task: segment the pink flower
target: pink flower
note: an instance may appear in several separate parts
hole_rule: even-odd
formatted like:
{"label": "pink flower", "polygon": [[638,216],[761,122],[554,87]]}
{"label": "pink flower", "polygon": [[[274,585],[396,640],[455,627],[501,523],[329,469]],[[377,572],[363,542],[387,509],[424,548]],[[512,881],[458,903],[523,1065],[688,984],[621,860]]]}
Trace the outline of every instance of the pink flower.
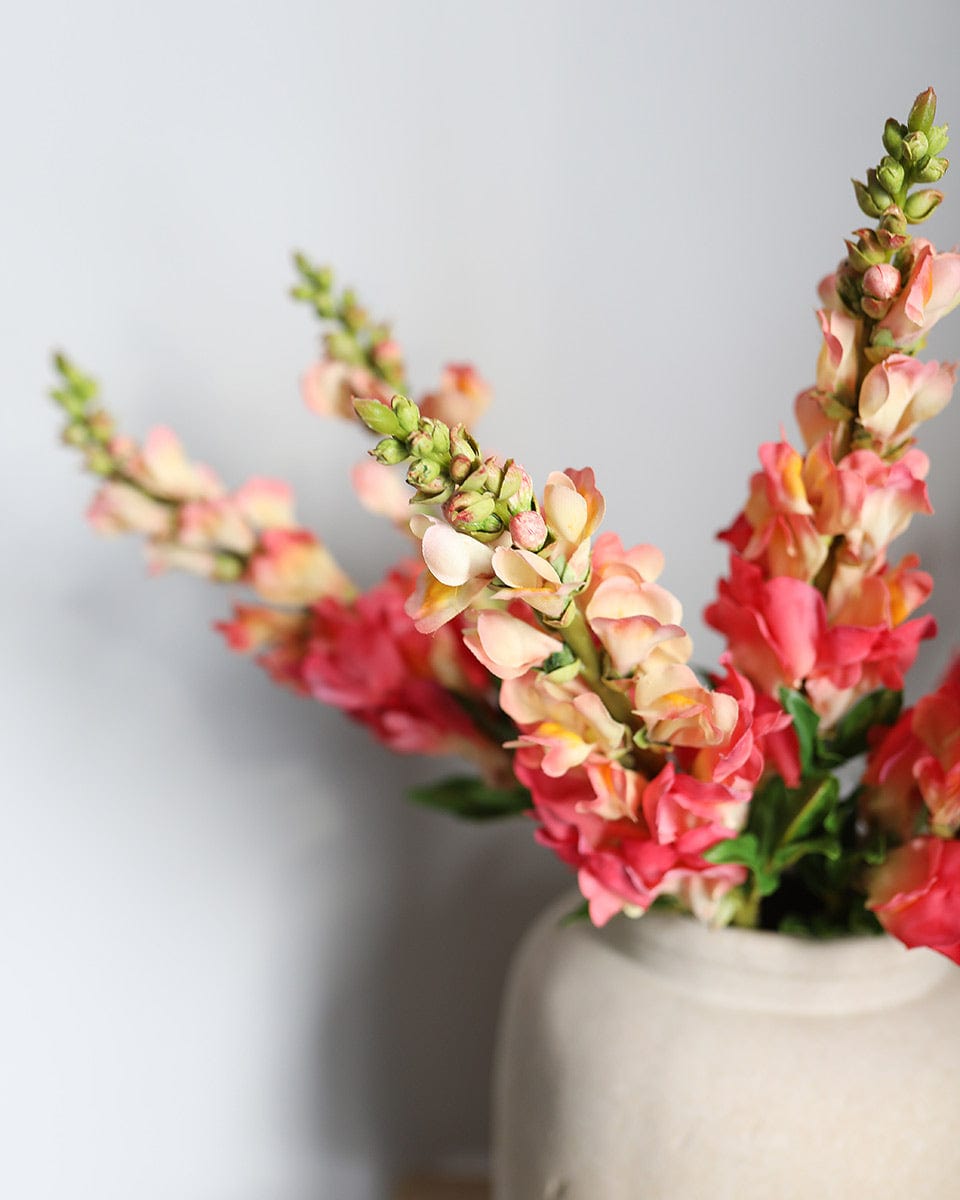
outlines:
{"label": "pink flower", "polygon": [[925,748],[912,728],[913,712],[908,709],[892,727],[884,731],[871,749],[863,776],[864,792],[862,802],[863,811],[872,821],[901,838],[908,838],[915,831],[917,818],[922,808],[922,799],[915,780],[914,767]]}
{"label": "pink flower", "polygon": [[471,429],[489,405],[492,395],[490,387],[470,364],[450,364],[443,369],[438,390],[424,397],[419,406],[423,416],[440,420],[452,427],[460,423]]}
{"label": "pink flower", "polygon": [[464,644],[490,673],[501,679],[513,679],[523,675],[532,668],[540,666],[544,661],[563,647],[562,641],[549,635],[532,622],[504,611],[489,609],[477,613],[475,627],[464,635]]}
{"label": "pink flower", "polygon": [[254,476],[233,493],[232,500],[237,511],[257,529],[290,528],[295,525],[291,487],[282,481]]}
{"label": "pink flower", "polygon": [[385,517],[401,528],[407,529],[411,518],[410,489],[394,467],[368,459],[353,467],[351,473],[351,482],[362,506],[375,515]]}
{"label": "pink flower", "polygon": [[879,441],[881,448],[898,444],[910,436],[920,423],[937,415],[949,402],[955,381],[956,365],[933,362],[922,362],[905,354],[893,354],[870,369],[862,383],[859,398],[859,413],[861,422]]}
{"label": "pink flower", "polygon": [[827,557],[828,545],[816,523],[816,515],[807,493],[804,476],[804,460],[787,442],[762,444],[759,454],[764,470],[751,478],[751,493],[743,513],[731,527],[720,534],[720,538],[729,542],[747,559],[761,564],[766,575],[791,577],[806,580],[813,578]]}
{"label": "pink flower", "polygon": [[182,545],[202,550],[208,549],[246,555],[253,549],[256,543],[256,535],[230,498],[215,500],[191,501],[183,504],[179,511],[177,536]]}
{"label": "pink flower", "polygon": [[844,312],[836,310],[820,310],[817,314],[823,334],[824,340],[817,366],[816,385],[821,392],[828,393],[842,399],[852,397],[857,382],[859,345],[862,323]]}
{"label": "pink flower", "polygon": [[[600,926],[621,910],[635,916],[645,911],[660,894],[676,895],[706,920],[716,916],[724,895],[744,880],[747,874],[741,866],[712,866],[703,857],[704,851],[731,833],[722,822],[730,793],[680,776],[669,766],[652,782],[622,768],[578,767],[558,777],[545,774],[533,748],[520,748],[515,761],[516,777],[530,789],[539,826],[536,837],[578,872],[578,884],[589,905],[591,920]],[[647,811],[656,823],[652,830]]]}
{"label": "pink flower", "polygon": [[95,495],[87,513],[87,519],[100,534],[113,534],[135,532],[162,538],[168,537],[172,531],[174,514],[170,506],[155,500],[129,484],[113,481],[102,485]]}
{"label": "pink flower", "polygon": [[213,471],[207,466],[190,462],[186,457],[179,439],[169,428],[159,427],[150,431],[141,446],[126,438],[115,438],[110,445],[110,450],[121,463],[123,471],[146,490],[155,496],[171,500],[214,499],[223,495],[223,486]]}
{"label": "pink flower", "polygon": [[505,679],[500,689],[500,706],[516,723],[520,732],[519,741],[507,745],[536,747],[540,750],[542,771],[549,776],[561,775],[585,762],[614,758],[624,749],[628,734],[627,728],[612,717],[597,694],[577,678],[564,684],[555,682],[547,676],[531,671],[521,677]]}
{"label": "pink flower", "polygon": [[906,252],[907,262],[904,269],[907,279],[886,316],[879,322],[878,331],[889,333],[897,346],[906,349],[914,348],[936,323],[960,303],[960,253],[937,253],[931,243],[923,239],[915,238]]}
{"label": "pink flower", "polygon": [[374,399],[389,405],[393,394],[392,390],[365,367],[345,363],[335,359],[325,358],[312,365],[302,379],[301,388],[304,401],[313,412],[323,416],[333,416],[351,420],[355,418],[353,399]]}
{"label": "pink flower", "polygon": [[470,695],[476,705],[488,705],[489,677],[462,647],[459,628],[449,627],[430,637],[417,631],[403,609],[419,571],[408,564],[391,572],[384,581],[349,603],[328,595],[315,604],[313,625],[303,661],[302,678],[314,698],[336,706],[370,729],[379,740],[400,753],[463,754],[492,773],[502,767],[503,753],[499,746],[479,733],[464,708],[452,700],[450,692]]}
{"label": "pink flower", "polygon": [[870,881],[868,907],[873,910],[885,929],[909,947],[930,947],[960,965],[960,842],[933,837],[917,837],[892,852],[886,862],[874,872]]}
{"label": "pink flower", "polygon": [[328,595],[347,599],[355,593],[355,588],[337,565],[328,551],[312,534],[305,530],[268,529],[263,532],[247,568],[247,579],[261,598],[272,604],[304,605]]}
{"label": "pink flower", "polygon": [[216,623],[215,628],[224,635],[230,648],[240,653],[255,653],[259,664],[277,684],[291,688],[299,694],[307,694],[307,688],[302,676],[302,668],[311,622],[309,614],[283,612],[261,606],[235,605],[232,620]]}

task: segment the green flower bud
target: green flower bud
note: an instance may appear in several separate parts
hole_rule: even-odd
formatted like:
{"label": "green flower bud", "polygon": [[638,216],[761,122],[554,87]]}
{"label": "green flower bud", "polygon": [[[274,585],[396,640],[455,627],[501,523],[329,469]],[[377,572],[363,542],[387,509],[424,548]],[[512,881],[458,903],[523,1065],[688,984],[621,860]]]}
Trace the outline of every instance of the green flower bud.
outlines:
{"label": "green flower bud", "polygon": [[935,210],[943,200],[943,193],[933,189],[926,189],[915,193],[908,197],[904,205],[904,213],[908,221],[912,224],[920,223],[928,218]]}
{"label": "green flower bud", "polygon": [[444,422],[437,420],[434,424],[432,431],[432,439],[435,452],[445,459],[450,453],[450,431],[448,426]]}
{"label": "green flower bud", "polygon": [[369,453],[380,463],[388,465],[396,465],[405,461],[410,457],[410,453],[405,443],[393,437],[388,437],[381,440]]}
{"label": "green flower bud", "polygon": [[861,239],[856,245],[849,240],[845,241],[848,251],[848,260],[850,264],[857,273],[862,274],[872,266],[886,260],[886,253],[878,246],[874,249],[865,239]]}
{"label": "green flower bud", "polygon": [[335,360],[354,365],[364,365],[365,359],[363,352],[353,335],[344,331],[338,331],[327,334],[325,342],[328,355]]}
{"label": "green flower bud", "polygon": [[883,188],[893,196],[897,194],[903,186],[904,178],[904,167],[892,157],[885,156],[882,160],[877,172],[878,181]]}
{"label": "green flower bud", "polygon": [[475,463],[479,457],[479,448],[475,440],[466,430],[463,424],[459,423],[450,430],[450,451],[452,456],[465,456]]}
{"label": "green flower bud", "polygon": [[[502,527],[502,522],[494,513],[495,501],[491,495],[460,491],[450,497],[443,508],[444,516],[452,527],[459,532],[495,532]],[[492,523],[493,528],[487,528]]]}
{"label": "green flower bud", "polygon": [[432,482],[440,476],[441,472],[440,464],[433,460],[419,459],[412,463],[407,473],[407,482],[412,486],[419,488]]}
{"label": "green flower bud", "polygon": [[427,432],[420,430],[408,436],[406,443],[409,453],[416,458],[432,460],[435,456],[432,436]]}
{"label": "green flower bud", "polygon": [[404,432],[400,422],[392,409],[379,401],[370,399],[354,399],[354,408],[361,422],[374,433],[396,437],[400,436]]}
{"label": "green flower bud", "polygon": [[893,198],[879,182],[876,169],[871,168],[867,173],[867,187],[871,198],[878,209],[881,212],[893,204]]}
{"label": "green flower bud", "polygon": [[883,144],[888,153],[896,159],[900,158],[903,135],[906,131],[895,118],[889,118],[885,125],[883,136]]}
{"label": "green flower bud", "polygon": [[949,160],[943,157],[930,157],[922,170],[917,173],[917,181],[923,183],[934,183],[939,181],[945,173],[949,166]]}
{"label": "green flower bud", "polygon": [[111,476],[115,465],[112,455],[101,445],[92,445],[87,449],[85,460],[85,466],[88,471],[99,476],[106,477]]}
{"label": "green flower bud", "polygon": [[936,94],[931,86],[917,96],[910,111],[907,122],[908,129],[913,132],[918,131],[927,132],[931,129],[936,113]]}
{"label": "green flower bud", "polygon": [[89,438],[89,432],[85,422],[81,421],[72,421],[63,431],[62,438],[65,444],[75,447],[83,447],[88,444]]}
{"label": "green flower bud", "polygon": [[88,425],[91,437],[98,442],[106,444],[113,437],[115,430],[115,423],[108,413],[102,410],[98,410],[89,417]]}
{"label": "green flower bud", "polygon": [[324,319],[333,319],[337,314],[337,307],[334,298],[328,293],[323,293],[315,296],[313,300],[314,306],[318,316]]}
{"label": "green flower bud", "polygon": [[926,136],[922,131],[916,130],[903,140],[903,159],[909,166],[915,166],[929,154],[928,143]]}
{"label": "green flower bud", "polygon": [[875,203],[865,184],[857,180],[852,180],[858,205],[863,213],[869,217],[876,219],[882,215],[882,208]]}
{"label": "green flower bud", "polygon": [[945,148],[949,141],[948,132],[949,126],[946,124],[932,127],[927,133],[928,147],[928,151],[930,155],[935,156],[940,155]]}
{"label": "green flower bud", "polygon": [[883,245],[883,234],[888,234],[894,236],[905,236],[907,232],[907,224],[901,209],[894,206],[883,215],[878,232],[878,237]]}
{"label": "green flower bud", "polygon": [[534,501],[534,494],[532,480],[525,470],[517,463],[511,460],[507,463],[502,484],[499,493],[499,498],[506,501],[509,512],[513,514],[530,511],[533,507]]}
{"label": "green flower bud", "polygon": [[216,555],[214,566],[214,578],[221,582],[234,582],[240,578],[244,571],[244,564],[237,556],[226,553],[220,553]]}
{"label": "green flower bud", "polygon": [[474,461],[465,455],[460,454],[454,457],[451,461],[449,472],[451,479],[458,484],[462,484],[467,478],[474,468]]}
{"label": "green flower bud", "polygon": [[420,412],[417,405],[402,395],[393,397],[392,407],[403,433],[409,434],[418,429],[420,422]]}

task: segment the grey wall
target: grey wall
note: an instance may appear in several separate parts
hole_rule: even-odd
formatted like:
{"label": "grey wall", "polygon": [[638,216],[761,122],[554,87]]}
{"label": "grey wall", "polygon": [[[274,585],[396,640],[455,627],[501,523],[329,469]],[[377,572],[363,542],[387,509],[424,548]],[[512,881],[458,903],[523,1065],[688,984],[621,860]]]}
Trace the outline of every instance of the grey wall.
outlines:
{"label": "grey wall", "polygon": [[[285,300],[289,250],[298,245],[335,264],[377,309],[394,316],[422,386],[444,360],[471,357],[499,390],[483,430],[487,443],[519,455],[539,478],[555,466],[596,464],[609,504],[608,527],[667,549],[666,582],[683,598],[702,662],[717,653],[698,618],[724,560],[711,535],[740,505],[758,441],[776,437],[796,391],[811,382],[818,345],[813,291],[858,220],[847,179],[877,159],[882,121],[933,82],[946,118],[960,119],[956,66],[960,8],[945,0],[911,21],[903,4],[325,3],[135,4],[21,4],[0,37],[3,588],[2,830],[0,834],[0,1193],[24,1200],[241,1200],[375,1200],[401,1167],[482,1157],[486,1138],[485,1089],[497,996],[508,956],[524,925],[567,876],[532,844],[527,826],[477,831],[404,806],[403,789],[429,768],[392,759],[335,714],[280,693],[209,631],[229,597],[186,578],[147,579],[133,543],[98,541],[80,519],[92,488],[57,442],[58,416],[44,400],[49,347],[60,344],[102,376],[107,400],[134,434],[164,420],[233,484],[252,473],[283,474],[297,486],[303,516],[366,581],[397,543],[344,499],[346,468],[362,451],[359,432],[325,426],[300,406],[296,379],[315,351],[311,323]],[[937,517],[911,534],[940,583],[934,602],[946,643],[957,640],[960,411],[948,411],[927,436]],[[942,243],[958,240],[960,207],[949,175],[950,202],[929,228]],[[957,321],[932,341],[941,357],[960,356]],[[937,661],[926,654],[918,677],[932,680]]]}

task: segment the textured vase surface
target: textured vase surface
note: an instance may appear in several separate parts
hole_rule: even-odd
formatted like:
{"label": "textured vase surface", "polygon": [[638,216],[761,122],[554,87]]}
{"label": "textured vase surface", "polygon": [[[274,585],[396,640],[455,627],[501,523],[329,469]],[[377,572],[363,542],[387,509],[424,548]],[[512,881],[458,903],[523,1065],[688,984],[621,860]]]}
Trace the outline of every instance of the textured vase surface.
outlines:
{"label": "textured vase surface", "polygon": [[960,968],[929,950],[908,950],[887,936],[816,941],[738,929],[712,930],[689,918],[654,912],[636,921],[618,918],[601,931],[584,924],[560,926],[577,899],[568,896],[544,913],[522,942],[512,968],[501,1018],[494,1075],[493,1170],[495,1200],[888,1200],[947,1200],[960,1197]]}

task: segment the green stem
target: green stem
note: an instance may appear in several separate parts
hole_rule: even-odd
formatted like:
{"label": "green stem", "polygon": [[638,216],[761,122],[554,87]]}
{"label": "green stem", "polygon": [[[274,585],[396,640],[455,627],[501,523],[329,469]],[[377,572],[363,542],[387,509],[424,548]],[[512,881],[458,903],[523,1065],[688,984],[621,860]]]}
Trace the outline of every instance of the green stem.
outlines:
{"label": "green stem", "polygon": [[632,712],[628,698],[623,694],[607,684],[602,677],[600,659],[588,626],[582,613],[576,607],[574,618],[561,632],[565,642],[580,661],[582,675],[598,694],[612,716],[623,724],[632,725]]}

